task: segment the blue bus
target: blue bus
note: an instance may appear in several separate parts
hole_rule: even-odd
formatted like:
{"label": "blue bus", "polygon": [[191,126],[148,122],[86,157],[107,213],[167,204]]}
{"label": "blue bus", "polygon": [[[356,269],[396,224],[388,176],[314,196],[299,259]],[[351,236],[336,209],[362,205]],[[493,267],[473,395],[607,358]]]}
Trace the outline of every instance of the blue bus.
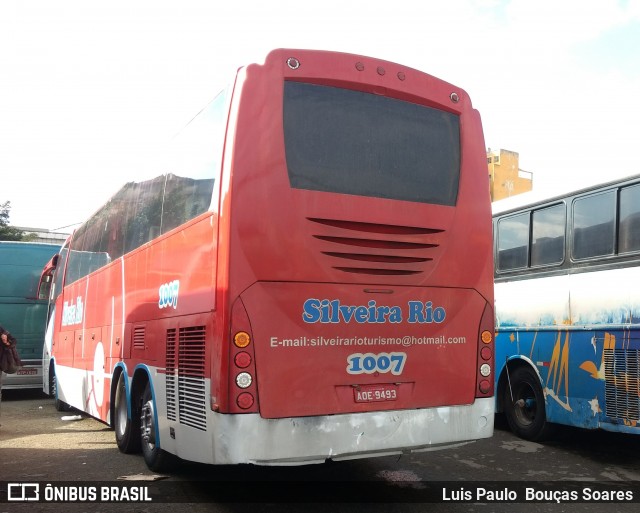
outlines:
{"label": "blue bus", "polygon": [[14,374],[5,375],[2,381],[2,389],[42,388],[42,356],[48,305],[48,293],[38,296],[40,279],[43,267],[60,250],[60,245],[56,244],[29,242],[14,242],[0,241],[0,324],[18,340],[17,349],[24,366]]}
{"label": "blue bus", "polygon": [[548,438],[557,424],[593,429],[640,434],[640,293],[637,286],[640,281],[640,175],[546,199],[534,201],[529,193],[496,202],[493,208],[496,320],[496,411],[503,412],[512,431],[524,439],[537,440]]}

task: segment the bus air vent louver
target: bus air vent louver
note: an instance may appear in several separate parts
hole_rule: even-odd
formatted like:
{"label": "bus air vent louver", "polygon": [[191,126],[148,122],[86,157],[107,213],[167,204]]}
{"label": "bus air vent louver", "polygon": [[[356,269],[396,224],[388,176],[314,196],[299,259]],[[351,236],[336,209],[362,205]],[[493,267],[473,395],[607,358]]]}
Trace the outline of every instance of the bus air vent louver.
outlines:
{"label": "bus air vent louver", "polygon": [[182,424],[206,431],[206,406],[205,375],[205,326],[200,326],[179,328],[176,342],[176,329],[167,330],[166,390],[167,398],[167,416],[169,420],[177,420]]}
{"label": "bus air vent louver", "polygon": [[134,350],[145,350],[145,326],[138,326],[133,328],[133,341],[132,345]]}
{"label": "bus air vent louver", "polygon": [[327,243],[326,248],[321,253],[331,258],[333,268],[340,271],[354,274],[383,275],[411,275],[423,273],[425,264],[433,261],[432,251],[440,247],[438,235],[444,233],[443,229],[358,222],[327,219],[307,218],[312,222],[325,227],[322,233],[312,235],[317,239]]}
{"label": "bus air vent louver", "polygon": [[176,408],[177,392],[177,344],[176,329],[167,329],[166,346],[166,394],[167,416],[168,420],[174,421],[177,420]]}
{"label": "bus air vent louver", "polygon": [[623,349],[604,349],[606,415],[611,418],[620,420],[624,422],[640,422],[640,351]]}

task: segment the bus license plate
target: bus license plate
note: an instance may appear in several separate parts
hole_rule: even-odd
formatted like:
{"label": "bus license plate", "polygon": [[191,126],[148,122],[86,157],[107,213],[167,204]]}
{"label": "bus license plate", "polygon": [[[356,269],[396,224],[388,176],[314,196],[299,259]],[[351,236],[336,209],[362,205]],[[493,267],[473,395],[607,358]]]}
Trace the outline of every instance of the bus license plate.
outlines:
{"label": "bus license plate", "polygon": [[22,368],[17,370],[16,374],[19,375],[37,375],[37,369],[33,368]]}
{"label": "bus license plate", "polygon": [[398,395],[397,390],[397,386],[392,384],[380,384],[378,385],[362,385],[354,389],[354,398],[356,403],[376,402],[385,401],[392,401],[396,400]]}

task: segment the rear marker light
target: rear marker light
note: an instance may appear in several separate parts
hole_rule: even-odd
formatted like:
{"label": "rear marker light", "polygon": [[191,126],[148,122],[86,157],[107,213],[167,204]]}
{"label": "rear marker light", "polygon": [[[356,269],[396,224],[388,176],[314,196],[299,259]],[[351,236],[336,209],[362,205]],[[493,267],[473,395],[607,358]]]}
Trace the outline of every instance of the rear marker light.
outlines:
{"label": "rear marker light", "polygon": [[491,373],[491,367],[490,365],[485,363],[480,368],[480,374],[484,377],[488,377]]}
{"label": "rear marker light", "polygon": [[241,348],[245,348],[246,347],[250,344],[251,340],[250,336],[248,333],[244,332],[239,332],[235,334],[234,339],[234,343],[237,347]]}
{"label": "rear marker light", "polygon": [[245,389],[251,386],[252,382],[252,376],[248,373],[246,372],[242,372],[236,376],[236,383],[239,388]]}
{"label": "rear marker light", "polygon": [[484,346],[481,350],[481,356],[483,360],[490,360],[492,356],[492,352],[491,348]]}
{"label": "rear marker light", "polygon": [[245,352],[240,352],[235,356],[234,361],[237,367],[241,368],[245,368],[249,366],[251,363],[251,356],[249,353]]}
{"label": "rear marker light", "polygon": [[254,397],[249,393],[244,392],[246,393],[241,393],[237,398],[236,402],[238,406],[242,409],[248,409],[252,407],[254,403]]}
{"label": "rear marker light", "polygon": [[479,384],[479,389],[481,393],[487,393],[490,391],[491,387],[490,382],[486,380],[482,380]]}

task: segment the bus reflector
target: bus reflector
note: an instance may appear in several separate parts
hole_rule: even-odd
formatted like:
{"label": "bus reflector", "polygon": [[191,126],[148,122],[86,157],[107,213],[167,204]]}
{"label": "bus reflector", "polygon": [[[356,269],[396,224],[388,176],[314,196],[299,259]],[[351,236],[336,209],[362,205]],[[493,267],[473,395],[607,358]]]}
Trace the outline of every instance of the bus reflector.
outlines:
{"label": "bus reflector", "polygon": [[236,376],[236,383],[238,387],[243,389],[247,388],[251,386],[253,380],[251,375],[250,374],[246,372],[242,372]]}
{"label": "bus reflector", "polygon": [[486,380],[482,380],[479,384],[479,389],[481,393],[485,394],[489,392],[491,388],[491,386],[490,382]]}
{"label": "bus reflector", "polygon": [[246,347],[250,344],[251,340],[250,335],[247,333],[242,331],[237,333],[236,333],[234,337],[234,343],[237,347],[241,348],[245,348]]}
{"label": "bus reflector", "polygon": [[481,335],[481,339],[483,343],[488,344],[492,342],[493,338],[492,334],[490,331],[486,330],[484,331],[483,331]]}
{"label": "bus reflector", "polygon": [[247,367],[251,364],[252,358],[251,360],[251,355],[248,353],[243,351],[235,355],[234,361],[237,367],[241,368],[245,368]]}
{"label": "bus reflector", "polygon": [[252,395],[249,393],[245,392],[240,394],[237,398],[236,402],[238,406],[242,409],[248,409],[252,407],[254,403],[254,399]]}

